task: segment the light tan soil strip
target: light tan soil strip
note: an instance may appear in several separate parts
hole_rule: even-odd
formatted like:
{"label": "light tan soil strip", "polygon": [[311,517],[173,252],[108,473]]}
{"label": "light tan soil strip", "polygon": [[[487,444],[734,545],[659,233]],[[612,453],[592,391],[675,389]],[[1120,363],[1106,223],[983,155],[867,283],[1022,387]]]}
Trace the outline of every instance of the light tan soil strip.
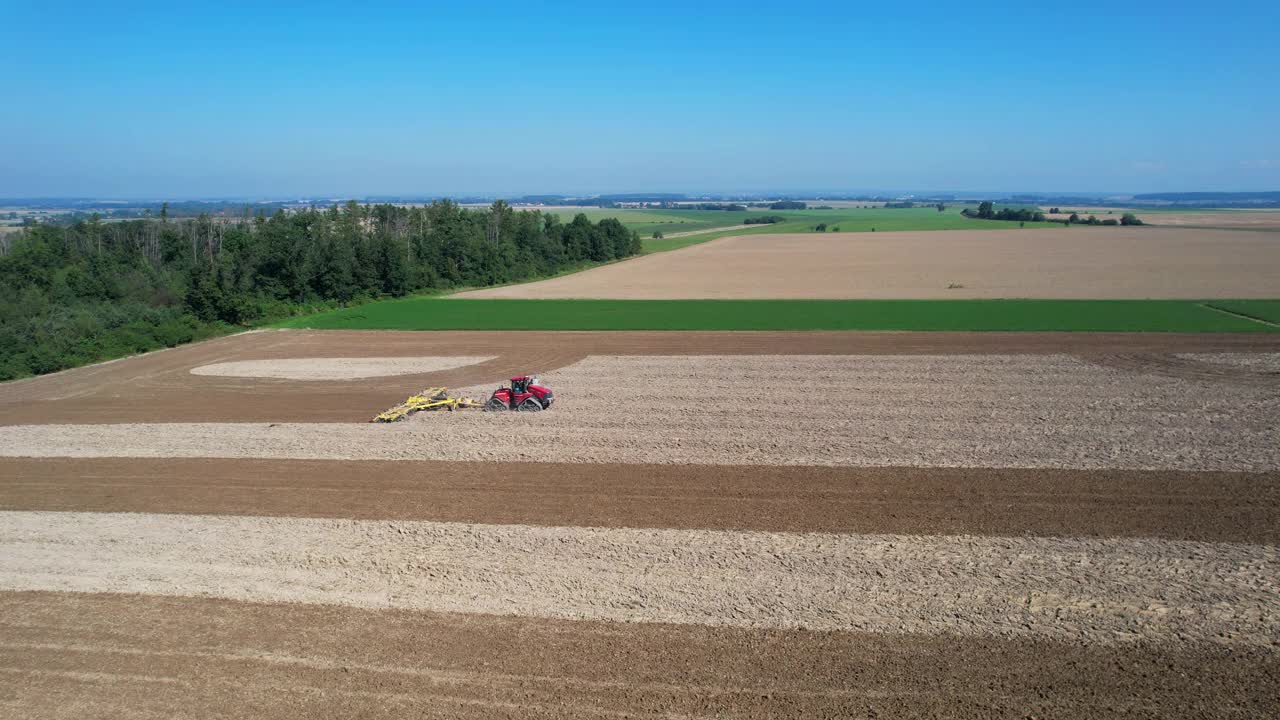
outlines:
{"label": "light tan soil strip", "polygon": [[0,706],[14,718],[306,717],[322,720],[388,716],[466,719],[648,717],[835,717],[1060,718],[1088,720],[1109,716],[1227,718],[1268,717],[1280,692],[1280,655],[1242,647],[1134,644],[1095,646],[1037,640],[775,631],[719,627],[605,623],[126,595],[0,593]]}
{"label": "light tan soil strip", "polygon": [[1280,353],[1182,353],[1175,356],[1181,359],[1204,363],[1212,365],[1223,365],[1232,368],[1241,368],[1269,375],[1280,375]]}
{"label": "light tan soil strip", "polygon": [[1026,636],[1095,643],[1150,641],[1207,642],[1273,648],[1280,624],[1280,549],[1264,546],[1142,539],[989,538],[962,536],[849,535],[529,526],[137,514],[0,512],[0,589],[157,594],[572,619],[979,636]]}
{"label": "light tan soil strip", "polygon": [[756,234],[721,238],[673,252],[655,254],[539,282],[467,292],[460,297],[491,298],[735,299],[752,298],[795,298],[799,299],[880,298],[938,299],[959,298],[1187,298],[1274,298],[1280,257],[1280,238],[1270,233],[1164,228],[1055,228],[1046,229],[810,234]]}
{"label": "light tan soil strip", "polygon": [[195,375],[226,377],[269,378],[310,381],[336,381],[366,378],[431,373],[492,361],[492,357],[428,357],[301,358],[233,361],[195,367],[190,372]]}
{"label": "light tan soil strip", "polygon": [[747,467],[522,463],[515,468],[503,463],[193,459],[18,459],[0,459],[0,509],[75,511],[181,513],[553,525],[938,535],[1128,536],[1280,545],[1280,474],[1262,474],[994,469]]}
{"label": "light tan soil strip", "polygon": [[[1002,468],[1242,472],[1267,473],[1280,469],[1280,448],[1266,444],[1273,433],[1269,426],[1242,426],[1239,436],[1223,430],[1206,439],[1184,430],[1152,442],[1139,427],[1119,428],[1075,426],[1036,434],[1011,422],[974,427],[936,428],[936,435],[923,437],[882,434],[806,436],[798,430],[773,432],[739,423],[709,433],[703,428],[672,427],[650,435],[628,435],[617,425],[605,428],[514,414],[495,417],[475,411],[452,425],[411,422],[389,426],[368,424],[193,424],[41,425],[0,427],[0,458],[237,458],[323,460],[425,460],[451,462],[526,463],[550,457],[565,462],[604,464],[740,465],[755,466]],[[846,421],[883,429],[888,423],[857,414]]]}
{"label": "light tan soil strip", "polygon": [[[1176,352],[1280,352],[1280,334],[1182,334],[773,332],[408,332],[386,331],[266,331],[228,337],[44,377],[0,384],[0,424],[155,422],[360,422],[429,384],[453,387],[495,382],[525,372],[547,372],[593,355],[934,354],[1164,354]],[[195,376],[190,369],[216,362],[307,357],[413,356],[450,354],[497,357],[491,362],[423,375],[353,380],[322,388],[281,380]]]}
{"label": "light tan soil strip", "polygon": [[1275,442],[1275,421],[1280,415],[1280,382],[1236,382],[1229,367],[1209,365],[1213,378],[1155,374],[1061,356],[666,356],[658,357],[592,357],[544,377],[559,397],[552,411],[540,413],[421,413],[398,425],[280,424],[53,425],[0,427],[0,457],[188,457],[476,461],[540,461],[658,464],[1076,468],[1269,472],[1280,468],[1280,444]]}

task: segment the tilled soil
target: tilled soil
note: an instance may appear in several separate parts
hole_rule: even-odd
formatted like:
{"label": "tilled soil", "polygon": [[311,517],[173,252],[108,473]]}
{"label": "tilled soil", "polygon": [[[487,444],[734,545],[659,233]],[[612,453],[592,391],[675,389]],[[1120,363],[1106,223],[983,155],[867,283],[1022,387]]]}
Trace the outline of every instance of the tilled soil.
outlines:
{"label": "tilled soil", "polygon": [[1180,353],[1176,355],[1179,359],[1216,365],[1223,365],[1233,368],[1241,368],[1251,373],[1266,376],[1280,375],[1280,353]]}
{"label": "tilled soil", "polygon": [[1148,214],[1144,219],[1150,224],[1160,226],[1175,226],[1209,228],[1225,228],[1243,230],[1280,230],[1280,212],[1199,212],[1190,211],[1186,212],[1164,212],[1156,214]]}
{"label": "tilled soil", "polygon": [[893,298],[926,299],[983,298],[1268,298],[1276,296],[1280,263],[1280,236],[1266,232],[1139,227],[1091,228],[1058,226],[1046,229],[810,234],[759,234],[721,238],[673,252],[655,254],[543,281],[466,292],[461,297],[502,298],[731,299],[754,298]]}
{"label": "tilled soil", "polygon": [[924,634],[1026,636],[1103,645],[1134,641],[1205,642],[1272,648],[1280,635],[1280,549],[1270,546],[1147,539],[1005,538],[962,536],[851,535],[608,528],[577,528],[298,518],[248,518],[224,516],[25,512],[0,512],[0,590],[140,593],[572,619]]}
{"label": "tilled soil", "polygon": [[42,459],[0,458],[0,509],[75,511],[177,513],[402,520],[535,525],[934,535],[1141,537],[1280,545],[1280,474],[999,469],[774,467],[762,466],[603,465],[572,463],[459,463],[420,461],[328,461],[219,459]]}
{"label": "tilled soil", "polygon": [[723,717],[737,718],[898,717],[995,718],[1233,718],[1270,716],[1280,691],[1280,655],[1239,646],[1134,644],[1093,646],[1043,640],[842,633],[654,624],[624,624],[145,596],[50,593],[0,593],[0,707],[14,718],[148,717],[327,718],[377,717],[478,718]]}
{"label": "tilled soil", "polygon": [[297,380],[350,380],[362,378],[401,375],[416,375],[447,370],[492,361],[493,357],[427,357],[296,358],[221,362],[192,368],[191,374],[224,377],[270,378]]}
{"label": "tilled soil", "polygon": [[[829,332],[489,332],[300,331],[264,331],[238,335],[21,381],[0,384],[0,424],[159,422],[362,422],[426,386],[458,387],[497,382],[521,373],[546,373],[592,355],[876,355],[1075,354],[1086,356],[1121,354],[1139,360],[1158,361],[1172,353],[1209,352],[1280,352],[1280,334],[1062,333]],[[441,356],[465,356],[494,356],[495,360],[454,369],[418,375],[361,379],[336,382],[197,376],[190,370],[214,363],[270,359]]]}
{"label": "tilled soil", "polygon": [[[76,592],[0,591],[0,715],[8,717],[597,717],[602,716],[835,717],[1266,717],[1280,697],[1277,591],[1280,485],[1267,434],[1276,424],[1273,362],[1280,336],[891,333],[488,333],[266,332],[249,334],[0,386],[0,426],[0,441],[8,450],[94,457],[0,458],[0,510],[4,539],[0,587],[44,587]],[[551,412],[527,416],[454,413],[391,426],[276,423],[359,422],[427,385],[488,390],[502,378],[539,371],[561,398]],[[212,363],[309,358],[401,358],[453,356],[495,358],[477,365],[396,377],[336,380],[199,376],[190,371]],[[1009,462],[1029,458],[1096,469],[763,466],[788,453],[803,460]],[[487,462],[207,459],[224,454],[484,458]],[[1120,470],[1116,467],[1222,467],[1263,471]],[[705,454],[722,458],[683,466],[670,458]],[[622,466],[580,462],[627,452]],[[162,423],[68,428],[47,423]],[[766,390],[767,409],[746,400],[754,388]],[[562,444],[576,462],[551,464]],[[671,405],[658,391],[673,376]]]}
{"label": "tilled soil", "polygon": [[[0,457],[173,457],[478,460],[731,465],[783,465],[1271,471],[1280,469],[1280,444],[1274,441],[1280,410],[1280,381],[1249,384],[1133,372],[1065,356],[641,356],[590,358],[543,377],[559,397],[551,411],[539,413],[419,413],[402,425],[278,424],[57,425],[0,427]],[[481,398],[487,386],[469,389]]]}

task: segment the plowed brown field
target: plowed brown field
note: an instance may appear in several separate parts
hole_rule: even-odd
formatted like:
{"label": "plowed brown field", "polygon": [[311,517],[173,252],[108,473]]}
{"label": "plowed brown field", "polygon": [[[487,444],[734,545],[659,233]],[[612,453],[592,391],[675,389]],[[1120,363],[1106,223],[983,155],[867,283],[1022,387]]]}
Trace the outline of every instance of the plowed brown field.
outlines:
{"label": "plowed brown field", "polygon": [[1142,227],[1028,229],[1014,233],[973,230],[871,233],[759,234],[723,238],[673,252],[656,254],[543,281],[460,293],[459,297],[491,298],[726,299],[752,298],[849,299],[1064,298],[1268,298],[1276,296],[1280,263],[1280,236],[1275,233]]}
{"label": "plowed brown field", "polygon": [[1121,715],[1140,718],[1269,717],[1280,684],[1280,660],[1274,652],[1207,645],[1130,645],[1102,647],[1020,639],[942,637],[568,621],[130,595],[0,593],[0,660],[5,691],[0,699],[16,718],[136,717],[337,718],[388,716],[437,718],[794,717],[1094,718]]}
{"label": "plowed brown field", "polygon": [[[0,715],[8,717],[948,717],[1266,717],[1280,695],[1280,460],[1274,440],[1280,413],[1279,336],[890,333],[482,333],[258,332],[0,386]],[[392,426],[366,424],[368,417],[428,384],[483,391],[513,373],[538,370],[560,397],[545,414],[438,413]]]}

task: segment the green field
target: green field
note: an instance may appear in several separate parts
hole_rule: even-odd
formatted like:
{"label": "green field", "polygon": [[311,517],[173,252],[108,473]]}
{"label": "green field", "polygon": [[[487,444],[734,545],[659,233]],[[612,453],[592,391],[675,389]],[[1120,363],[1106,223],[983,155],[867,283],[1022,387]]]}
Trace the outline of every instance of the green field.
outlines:
{"label": "green field", "polygon": [[[855,300],[475,300],[421,297],[380,302],[286,321],[276,327],[324,329],[431,330],[663,330],[996,331],[1157,332],[1280,332],[1280,328],[1212,310],[1199,301],[1169,300]],[[1213,301],[1225,307],[1244,306],[1273,314],[1280,310],[1280,301]]]}
{"label": "green field", "polygon": [[[959,215],[963,205],[951,205],[942,213],[931,207],[900,209],[868,208],[839,208],[828,210],[802,210],[776,211],[765,209],[732,212],[709,210],[647,210],[590,208],[544,211],[560,215],[563,222],[569,222],[579,211],[593,221],[611,217],[620,220],[625,226],[641,234],[644,253],[667,251],[730,235],[764,233],[812,233],[817,224],[826,223],[828,233],[838,228],[840,232],[908,231],[968,229],[1019,229],[1018,223],[1002,221],[969,219]],[[785,222],[769,225],[744,225],[745,218],[776,214],[788,218]],[[685,237],[656,239],[652,237],[656,231],[667,235],[696,232],[700,234]],[[1057,225],[1035,224],[1035,227],[1062,227]],[[714,232],[706,232],[717,228],[731,228]]]}

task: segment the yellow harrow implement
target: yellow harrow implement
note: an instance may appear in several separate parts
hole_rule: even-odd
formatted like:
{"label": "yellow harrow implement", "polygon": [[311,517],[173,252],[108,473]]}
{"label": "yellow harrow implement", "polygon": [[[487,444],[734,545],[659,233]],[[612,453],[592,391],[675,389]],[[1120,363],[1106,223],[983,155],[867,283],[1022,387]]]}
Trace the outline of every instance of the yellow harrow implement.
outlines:
{"label": "yellow harrow implement", "polygon": [[483,407],[483,405],[468,398],[453,398],[448,396],[445,387],[435,387],[425,389],[418,394],[411,396],[404,402],[376,416],[372,422],[394,422],[399,421],[416,412],[442,410],[452,411],[461,408]]}

